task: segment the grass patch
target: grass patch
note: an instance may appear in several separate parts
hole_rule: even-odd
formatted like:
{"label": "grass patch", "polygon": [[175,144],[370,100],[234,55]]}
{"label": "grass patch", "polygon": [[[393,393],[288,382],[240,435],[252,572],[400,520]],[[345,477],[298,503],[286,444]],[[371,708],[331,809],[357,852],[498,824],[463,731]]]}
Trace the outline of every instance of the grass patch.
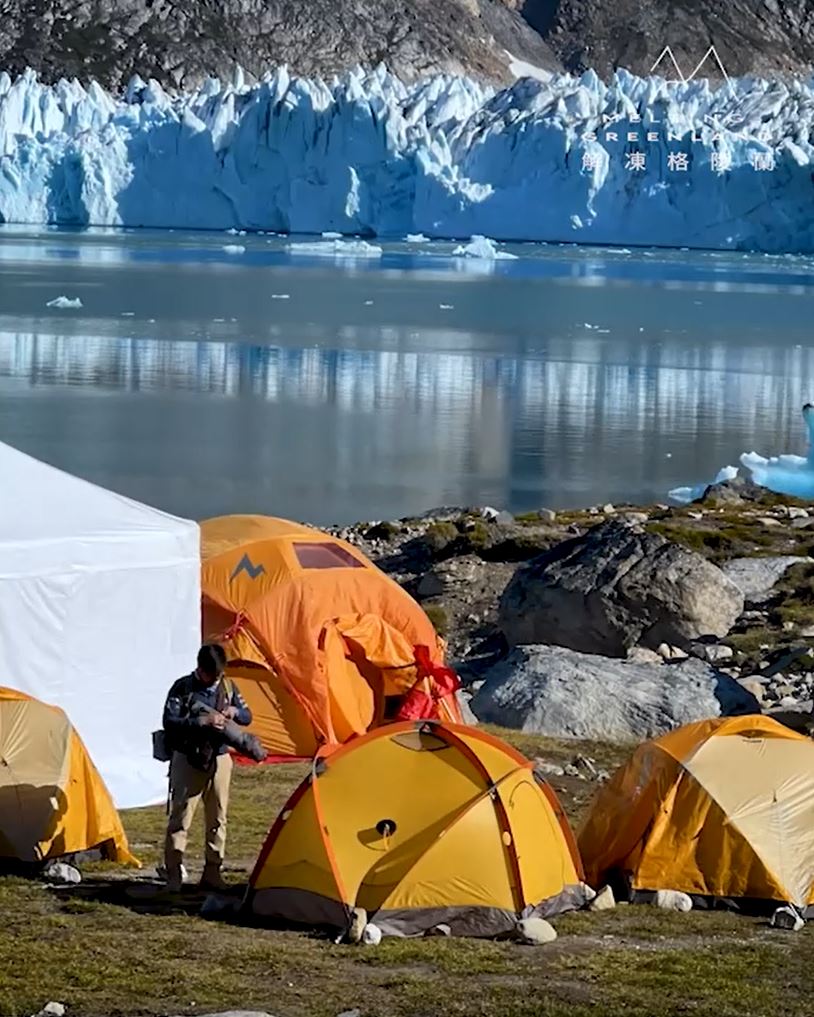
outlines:
{"label": "grass patch", "polygon": [[440,604],[424,604],[423,609],[439,636],[443,637],[448,633],[450,625],[447,610]]}

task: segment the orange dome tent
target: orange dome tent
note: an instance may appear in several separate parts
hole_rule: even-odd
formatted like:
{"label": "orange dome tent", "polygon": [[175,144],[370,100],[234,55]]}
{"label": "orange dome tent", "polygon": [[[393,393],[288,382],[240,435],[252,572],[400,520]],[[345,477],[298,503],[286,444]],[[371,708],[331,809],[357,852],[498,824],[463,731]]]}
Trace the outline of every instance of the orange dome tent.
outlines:
{"label": "orange dome tent", "polygon": [[236,681],[254,716],[252,728],[271,757],[312,757],[320,746],[341,743],[391,718],[396,703],[395,719],[437,718],[461,722],[456,696],[457,678],[443,666],[443,646],[426,614],[405,590],[374,566],[356,547],[315,529],[285,520],[261,516],[225,516],[202,522],[202,627],[205,640],[219,640],[227,650],[229,676]]}

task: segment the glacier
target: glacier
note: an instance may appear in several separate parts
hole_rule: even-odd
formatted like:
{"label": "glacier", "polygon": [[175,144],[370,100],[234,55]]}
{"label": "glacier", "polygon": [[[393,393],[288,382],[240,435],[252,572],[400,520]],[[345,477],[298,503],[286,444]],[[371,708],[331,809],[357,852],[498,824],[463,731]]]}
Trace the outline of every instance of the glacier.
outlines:
{"label": "glacier", "polygon": [[714,89],[706,80],[676,82],[619,71],[606,83],[590,70],[580,76],[557,74],[543,80],[524,77],[502,90],[465,77],[440,75],[407,84],[380,66],[372,70],[354,69],[330,81],[292,77],[284,66],[248,85],[240,72],[230,82],[211,78],[193,93],[168,93],[156,81],[134,78],[121,96],[73,79],[43,84],[30,69],[15,79],[0,73],[0,219],[3,223],[178,228],[381,237],[470,238],[477,235],[494,239],[808,253],[814,251],[811,129],[814,122],[814,84],[800,80],[733,79]]}

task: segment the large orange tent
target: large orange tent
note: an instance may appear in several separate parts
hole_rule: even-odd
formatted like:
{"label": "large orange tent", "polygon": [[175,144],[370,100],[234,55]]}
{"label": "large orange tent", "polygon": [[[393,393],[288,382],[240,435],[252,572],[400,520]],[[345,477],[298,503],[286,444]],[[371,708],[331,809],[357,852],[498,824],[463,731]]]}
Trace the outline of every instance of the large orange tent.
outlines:
{"label": "large orange tent", "polygon": [[455,694],[457,678],[443,666],[444,648],[425,612],[404,590],[375,566],[355,547],[316,529],[285,520],[261,516],[225,516],[202,522],[202,626],[204,639],[221,641],[228,653],[228,674],[236,681],[253,713],[253,729],[271,757],[312,757],[320,746],[341,743],[389,719],[394,707],[410,717],[435,717],[458,722],[461,718]]}
{"label": "large orange tent", "polygon": [[633,900],[658,890],[675,890],[703,898],[790,903],[811,914],[814,894],[814,742],[768,717],[756,715],[707,720],[689,724],[639,746],[630,758],[599,791],[577,838],[590,885],[620,881]]}
{"label": "large orange tent", "polygon": [[129,850],[126,836],[108,790],[90,758],[81,739],[61,709],[41,702],[16,690],[0,687],[0,863],[38,863],[97,848],[106,860],[129,864],[139,864]]}
{"label": "large orange tent", "polygon": [[519,918],[552,916],[584,905],[586,898],[579,855],[567,820],[552,788],[533,769],[533,764],[510,746],[476,728],[437,722],[408,722],[382,727],[343,746],[321,750],[302,784],[281,811],[270,832],[251,877],[244,905],[248,913],[264,919],[348,930],[358,909],[386,935],[419,936],[443,923],[453,935],[494,936],[510,932]]}

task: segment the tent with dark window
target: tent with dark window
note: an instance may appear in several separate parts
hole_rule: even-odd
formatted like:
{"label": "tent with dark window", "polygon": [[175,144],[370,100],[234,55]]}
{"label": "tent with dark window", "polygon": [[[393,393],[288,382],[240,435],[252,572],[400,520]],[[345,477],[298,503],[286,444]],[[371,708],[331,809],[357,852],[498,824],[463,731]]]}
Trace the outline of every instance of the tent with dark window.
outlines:
{"label": "tent with dark window", "polygon": [[342,743],[389,720],[433,719],[460,722],[456,675],[444,666],[444,647],[427,615],[408,593],[376,567],[355,547],[316,529],[280,519],[261,516],[226,516],[202,522],[202,626],[204,639],[221,642],[227,651],[229,676],[236,682],[253,713],[252,731],[260,738],[270,758],[312,757],[320,746]]}

